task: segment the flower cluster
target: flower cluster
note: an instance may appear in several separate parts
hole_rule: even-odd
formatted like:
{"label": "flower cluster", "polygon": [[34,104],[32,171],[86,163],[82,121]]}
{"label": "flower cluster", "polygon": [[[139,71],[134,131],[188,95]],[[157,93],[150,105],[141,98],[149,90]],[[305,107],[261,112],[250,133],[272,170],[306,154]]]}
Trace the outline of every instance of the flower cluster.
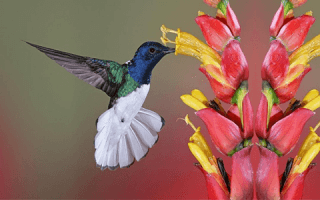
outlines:
{"label": "flower cluster", "polygon": [[[186,55],[198,59],[201,63],[199,70],[206,76],[216,97],[212,100],[208,100],[200,90],[196,89],[187,94],[181,96],[181,100],[188,106],[194,109],[197,116],[204,122],[214,145],[221,153],[232,158],[232,170],[230,174],[226,172],[222,159],[214,156],[200,131],[200,127],[196,128],[191,122],[187,114],[185,121],[192,127],[195,132],[191,137],[188,145],[191,152],[199,162],[196,166],[201,170],[205,177],[207,183],[208,195],[210,199],[252,199],[254,195],[253,184],[253,171],[250,160],[250,153],[253,145],[251,141],[255,133],[259,139],[260,161],[256,176],[256,194],[259,199],[286,199],[301,198],[304,179],[309,170],[313,167],[312,161],[320,150],[320,138],[315,132],[320,125],[320,122],[314,129],[310,128],[310,133],[303,143],[297,156],[293,159],[289,159],[284,173],[279,176],[278,159],[282,156],[288,154],[295,146],[299,139],[304,126],[316,109],[320,107],[320,98],[319,91],[311,89],[301,101],[294,98],[303,78],[311,69],[308,62],[320,54],[320,35],[303,45],[302,45],[310,28],[315,21],[311,11],[299,17],[294,17],[293,9],[303,4],[308,0],[282,0],[279,8],[273,18],[270,28],[270,47],[263,62],[261,70],[261,77],[263,81],[261,98],[255,119],[255,126],[253,126],[253,110],[250,102],[248,86],[249,72],[248,64],[240,46],[240,37],[241,29],[237,18],[228,0],[203,0],[207,5],[218,9],[215,18],[200,11],[195,19],[203,34],[207,44],[201,41],[189,33],[170,29],[163,25],[161,29],[162,33],[161,41],[165,44],[170,43],[175,44],[175,55]],[[283,111],[278,105],[290,101],[288,108]],[[167,38],[168,33],[177,34],[175,41]],[[229,104],[229,109],[224,109],[220,101]]]}

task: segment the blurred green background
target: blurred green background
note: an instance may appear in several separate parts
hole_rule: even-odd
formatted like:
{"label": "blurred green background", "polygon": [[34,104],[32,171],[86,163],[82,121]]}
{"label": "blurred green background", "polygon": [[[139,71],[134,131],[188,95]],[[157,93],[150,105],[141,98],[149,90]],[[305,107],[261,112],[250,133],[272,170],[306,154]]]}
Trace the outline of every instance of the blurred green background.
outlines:
{"label": "blurred green background", "polygon": [[[75,54],[113,60],[123,63],[132,58],[136,49],[144,42],[148,40],[160,41],[160,26],[163,24],[172,29],[180,28],[204,40],[200,30],[194,21],[199,9],[214,16],[216,11],[199,0],[133,0],[94,1],[80,0],[56,1],[30,0],[0,0],[0,176],[1,198],[164,198],[207,198],[207,193],[203,175],[192,165],[196,161],[189,151],[187,144],[189,138],[194,131],[181,120],[176,120],[188,114],[195,125],[203,127],[203,132],[210,141],[203,124],[193,113],[194,111],[183,104],[178,97],[196,88],[200,89],[211,99],[215,98],[205,76],[197,70],[200,62],[191,57],[168,55],[160,62],[153,72],[151,88],[144,106],[162,115],[166,120],[166,125],[160,133],[160,140],[149,152],[147,157],[129,168],[113,171],[102,171],[95,166],[93,141],[96,133],[95,119],[107,109],[109,99],[105,94],[73,76],[42,53],[26,44],[22,40]],[[261,82],[260,73],[261,64],[269,47],[269,25],[274,14],[280,5],[280,1],[244,0],[230,0],[233,9],[237,15],[242,28],[241,37],[241,45],[250,66],[250,97],[255,112],[260,99]],[[304,78],[296,98],[300,99],[312,88],[320,90],[320,57],[311,62],[312,71]],[[320,183],[320,167],[315,167],[306,178],[305,198],[320,198],[317,187]],[[287,158],[295,156],[303,139],[308,133],[308,126],[314,126],[320,119],[320,115],[316,114],[307,124],[298,145],[292,153],[280,160],[280,172],[283,172]],[[313,9],[315,17],[320,20],[319,1],[310,1],[295,11],[296,16]],[[320,33],[320,22],[316,21],[308,35],[306,42]],[[230,172],[231,159],[223,156],[211,145],[215,155],[224,159],[226,168]],[[253,169],[257,168],[259,156],[256,146],[252,152]],[[320,163],[320,156],[314,161]]]}

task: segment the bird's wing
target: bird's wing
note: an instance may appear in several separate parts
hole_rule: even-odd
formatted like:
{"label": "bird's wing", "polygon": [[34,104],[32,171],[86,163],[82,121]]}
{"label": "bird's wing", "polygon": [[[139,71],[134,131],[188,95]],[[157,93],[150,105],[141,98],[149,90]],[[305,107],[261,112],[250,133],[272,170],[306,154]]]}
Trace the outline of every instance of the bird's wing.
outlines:
{"label": "bird's wing", "polygon": [[125,79],[124,78],[126,72],[123,68],[123,66],[115,62],[106,60],[102,60],[83,56],[76,55],[69,53],[40,46],[32,43],[26,42],[28,44],[36,48],[40,51],[44,53],[50,58],[63,67],[69,72],[73,74],[82,80],[99,89],[105,92],[108,96],[113,97],[116,93],[119,88],[123,83]]}

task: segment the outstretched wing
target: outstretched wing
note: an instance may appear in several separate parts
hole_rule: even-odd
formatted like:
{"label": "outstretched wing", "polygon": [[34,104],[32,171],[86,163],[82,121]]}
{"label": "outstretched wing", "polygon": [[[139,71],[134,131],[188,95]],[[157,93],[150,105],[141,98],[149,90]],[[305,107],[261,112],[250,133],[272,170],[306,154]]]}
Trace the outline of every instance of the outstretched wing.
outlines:
{"label": "outstretched wing", "polygon": [[125,75],[126,71],[123,66],[113,61],[103,60],[82,56],[76,55],[69,53],[56,50],[49,48],[44,47],[27,42],[26,43],[36,48],[40,51],[44,53],[50,58],[63,67],[69,72],[73,74],[82,80],[99,89],[105,92],[108,96],[113,97],[115,96],[118,90],[125,80]]}

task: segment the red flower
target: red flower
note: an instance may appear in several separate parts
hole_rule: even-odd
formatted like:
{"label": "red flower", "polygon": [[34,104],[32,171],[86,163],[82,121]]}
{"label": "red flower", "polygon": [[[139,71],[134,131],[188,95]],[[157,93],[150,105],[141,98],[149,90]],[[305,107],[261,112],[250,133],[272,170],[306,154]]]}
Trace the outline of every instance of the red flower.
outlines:
{"label": "red flower", "polygon": [[275,93],[279,99],[280,103],[283,103],[293,98],[297,91],[303,78],[311,69],[307,66],[300,64],[295,65],[295,63],[290,63],[287,52],[285,48],[278,39],[271,42],[270,48],[264,60],[262,67],[261,73],[262,79],[268,82],[271,86]]}
{"label": "red flower", "polygon": [[260,159],[256,175],[256,190],[257,198],[260,199],[280,199],[280,182],[278,172],[278,156],[273,152],[263,147],[259,146],[260,154]]}
{"label": "red flower", "polygon": [[273,105],[269,119],[268,117],[268,104],[267,97],[263,94],[262,94],[256,117],[255,132],[260,139],[260,144],[265,147],[269,148],[270,150],[274,151],[279,155],[284,155],[290,152],[294,147],[298,141],[303,128],[305,124],[310,117],[314,115],[314,110],[320,106],[320,99],[319,92],[315,90],[311,90],[306,96],[300,105],[297,100],[285,113],[282,112],[278,105]]}
{"label": "red flower", "polygon": [[232,157],[232,172],[231,177],[225,170],[224,165],[222,159],[218,158],[217,160],[213,155],[206,141],[202,135],[200,131],[200,127],[196,128],[189,119],[188,114],[185,118],[185,121],[194,129],[195,133],[190,137],[188,145],[191,152],[199,162],[201,164],[195,164],[201,171],[204,174],[208,191],[208,199],[252,199],[253,195],[253,172],[250,159],[251,146],[243,149],[235,153]]}
{"label": "red flower", "polygon": [[[200,117],[206,125],[212,140],[218,150],[222,153],[230,156],[250,144],[250,140],[253,136],[253,113],[251,105],[248,94],[247,93],[242,103],[243,111],[243,123],[241,123],[241,119],[239,110],[236,105],[231,106],[231,107],[227,113],[221,112],[221,108],[217,106],[220,102],[210,102],[216,105],[209,105],[207,100],[203,101],[198,98],[194,95],[184,95],[180,98],[189,106],[197,110],[196,115]],[[197,104],[202,104],[202,106],[193,106]]]}
{"label": "red flower", "polygon": [[316,157],[320,150],[320,137],[315,133],[316,129],[320,126],[319,122],[314,129],[310,127],[310,132],[304,141],[301,147],[297,156],[293,159],[291,158],[288,160],[286,168],[284,172],[280,177],[278,174],[278,156],[273,152],[263,147],[259,146],[260,154],[260,160],[257,173],[256,186],[257,195],[258,199],[279,199],[283,200],[290,199],[301,199],[304,185],[304,181],[306,176],[310,169],[314,167],[314,164],[311,164],[312,160]]}
{"label": "red flower", "polygon": [[231,184],[230,186],[231,190],[230,199],[253,199],[253,171],[250,159],[251,147],[247,147],[235,153],[232,157],[232,167]]}
{"label": "red flower", "polygon": [[316,19],[310,15],[312,15],[312,13],[307,13],[297,18],[294,18],[293,13],[286,10],[285,9],[283,4],[282,2],[272,21],[270,28],[270,35],[275,38],[282,42],[282,43],[286,48],[288,51],[292,51],[296,49],[302,45],[307,34],[310,28]]}
{"label": "red flower", "polygon": [[[227,45],[224,50],[222,54],[221,67],[221,72],[217,71],[216,67],[212,65],[208,65],[203,67],[200,67],[199,70],[206,75],[215,94],[219,99],[227,103],[231,103],[231,100],[234,95],[242,82],[248,80],[249,74],[248,65],[244,55],[240,47],[240,43],[236,40],[231,40]],[[219,79],[215,78],[215,74],[221,74],[222,78],[224,76],[225,82],[219,80]]]}
{"label": "red flower", "polygon": [[[196,165],[201,171],[205,176],[208,193],[208,198],[211,199],[253,199],[253,171],[250,159],[251,146],[243,149],[236,153],[232,157],[232,174],[231,176],[227,174],[226,175],[231,182],[229,186],[230,188],[229,194],[225,193],[226,186],[224,189],[218,184],[216,175],[212,173],[208,173],[207,171],[203,169],[201,165]],[[218,159],[218,162],[222,163],[222,159]]]}
{"label": "red flower", "polygon": [[195,20],[199,26],[209,46],[217,51],[222,51],[229,41],[230,40],[235,38],[238,39],[241,31],[240,25],[234,12],[230,6],[228,1],[227,6],[223,3],[219,3],[224,7],[225,13],[218,11],[216,19],[208,15],[202,14],[204,15],[198,16]]}

